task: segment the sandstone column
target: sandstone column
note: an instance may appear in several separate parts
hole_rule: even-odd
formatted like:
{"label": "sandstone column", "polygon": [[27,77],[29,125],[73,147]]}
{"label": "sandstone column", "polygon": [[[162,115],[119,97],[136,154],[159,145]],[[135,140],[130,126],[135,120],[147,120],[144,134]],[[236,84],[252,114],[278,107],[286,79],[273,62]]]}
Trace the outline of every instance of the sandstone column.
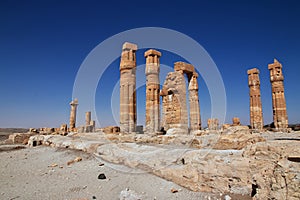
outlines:
{"label": "sandstone column", "polygon": [[91,112],[89,111],[85,113],[85,118],[86,126],[92,125],[91,124]]}
{"label": "sandstone column", "polygon": [[131,43],[125,42],[123,45],[121,57],[120,68],[120,126],[121,132],[126,133],[135,132],[136,126],[136,69],[136,57],[135,53],[137,49],[137,45]]}
{"label": "sandstone column", "polygon": [[264,124],[263,121],[262,105],[261,100],[260,86],[259,71],[257,68],[254,68],[247,71],[248,75],[248,82],[250,93],[249,91],[250,101],[250,124],[252,129],[263,129]]}
{"label": "sandstone column", "polygon": [[145,71],[146,77],[146,132],[151,134],[152,133],[159,132],[160,130],[160,95],[159,97],[160,89],[159,75],[160,67],[159,58],[161,57],[161,53],[158,51],[151,49],[147,51],[146,51],[144,55],[146,59],[146,67]]}
{"label": "sandstone column", "polygon": [[189,81],[189,97],[190,115],[190,127],[191,131],[200,130],[201,128],[200,108],[199,104],[198,89],[198,83],[197,81],[198,75],[195,71]]}
{"label": "sandstone column", "polygon": [[76,127],[76,114],[77,110],[78,102],[77,98],[75,99],[74,100],[70,102],[71,107],[70,116],[70,131],[74,131]]}
{"label": "sandstone column", "polygon": [[275,59],[274,58],[274,63],[268,65],[268,69],[270,70],[270,79],[272,86],[272,94],[273,114],[273,119],[275,127],[277,130],[284,129],[288,128],[288,119],[287,115],[285,98],[284,91],[284,85],[283,83],[284,79],[282,71],[282,65]]}

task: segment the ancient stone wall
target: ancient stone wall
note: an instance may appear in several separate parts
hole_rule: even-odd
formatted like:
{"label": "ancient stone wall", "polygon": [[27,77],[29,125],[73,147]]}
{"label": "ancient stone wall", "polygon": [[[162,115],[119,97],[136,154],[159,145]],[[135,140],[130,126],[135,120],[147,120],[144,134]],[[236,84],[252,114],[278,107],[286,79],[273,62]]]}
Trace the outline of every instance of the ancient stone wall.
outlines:
{"label": "ancient stone wall", "polygon": [[186,95],[186,91],[184,75],[182,73],[178,72],[170,72],[167,76],[160,94],[162,96],[163,106],[163,119],[162,124],[165,130],[167,130],[171,128],[180,128],[186,131],[187,133],[188,129],[188,117],[187,112]]}

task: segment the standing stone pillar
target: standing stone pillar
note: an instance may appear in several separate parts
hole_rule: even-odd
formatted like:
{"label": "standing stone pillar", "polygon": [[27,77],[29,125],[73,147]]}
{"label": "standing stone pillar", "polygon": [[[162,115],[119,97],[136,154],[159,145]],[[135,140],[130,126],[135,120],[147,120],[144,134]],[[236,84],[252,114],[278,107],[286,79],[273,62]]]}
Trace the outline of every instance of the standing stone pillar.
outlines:
{"label": "standing stone pillar", "polygon": [[92,125],[91,124],[91,112],[89,111],[85,113],[85,118],[86,126]]}
{"label": "standing stone pillar", "polygon": [[275,127],[278,130],[283,129],[287,129],[288,127],[288,120],[286,108],[286,104],[284,92],[284,85],[283,83],[284,79],[282,71],[282,65],[275,59],[274,58],[274,63],[268,65],[268,69],[270,70],[270,79],[272,86],[272,94],[273,114],[273,119]]}
{"label": "standing stone pillar", "polygon": [[160,130],[160,95],[159,97],[160,89],[159,75],[160,69],[160,65],[159,58],[161,57],[161,53],[158,51],[151,49],[147,51],[146,51],[144,55],[146,59],[146,67],[145,71],[146,77],[146,132],[148,133],[152,133],[159,132]]}
{"label": "standing stone pillar", "polygon": [[264,124],[263,121],[262,105],[261,100],[260,86],[259,71],[257,68],[254,68],[247,71],[248,75],[248,79],[250,102],[250,124],[252,129],[263,129]]}
{"label": "standing stone pillar", "polygon": [[70,131],[74,131],[76,127],[76,114],[77,110],[78,102],[77,98],[75,99],[74,100],[70,102],[71,107],[70,116]]}
{"label": "standing stone pillar", "polygon": [[188,86],[189,92],[189,97],[190,115],[190,127],[191,131],[200,130],[201,128],[200,108],[199,104],[198,89],[198,84],[197,80],[198,74],[195,72],[194,72],[189,82],[189,88]]}
{"label": "standing stone pillar", "polygon": [[121,132],[126,133],[135,132],[136,126],[136,69],[136,57],[135,53],[137,49],[137,45],[131,43],[125,42],[123,45],[121,57],[120,68],[120,126]]}

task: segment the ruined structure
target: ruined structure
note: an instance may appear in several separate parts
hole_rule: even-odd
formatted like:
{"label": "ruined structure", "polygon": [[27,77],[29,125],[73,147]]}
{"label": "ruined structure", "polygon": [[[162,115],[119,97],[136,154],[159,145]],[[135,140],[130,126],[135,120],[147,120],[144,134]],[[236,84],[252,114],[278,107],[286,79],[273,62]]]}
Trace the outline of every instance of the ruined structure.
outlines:
{"label": "ruined structure", "polygon": [[137,45],[131,43],[125,42],[123,45],[121,57],[120,68],[120,126],[121,132],[126,133],[135,132],[136,126],[136,69],[136,57],[135,53],[137,49]]}
{"label": "ruined structure", "polygon": [[218,130],[219,128],[219,123],[218,119],[213,118],[209,118],[207,121],[207,126],[208,130]]}
{"label": "ruined structure", "polygon": [[240,126],[241,125],[240,120],[238,117],[233,117],[232,120],[233,124],[231,125],[236,126]]}
{"label": "ruined structure", "polygon": [[259,70],[255,68],[254,68],[247,71],[248,75],[248,83],[250,91],[249,93],[250,99],[250,124],[252,129],[263,129],[264,124],[263,122],[262,105],[261,100],[260,87]]}
{"label": "ruined structure", "polygon": [[146,77],[146,132],[148,133],[152,133],[159,132],[160,130],[160,95],[159,97],[160,90],[159,73],[160,69],[160,65],[159,58],[161,57],[161,53],[155,50],[151,49],[147,51],[146,51],[144,55],[146,59],[146,67],[145,71]]}
{"label": "ruined structure", "polygon": [[272,95],[273,113],[273,117],[274,125],[277,130],[287,129],[288,127],[288,119],[287,115],[285,98],[283,81],[284,79],[282,71],[282,65],[275,59],[274,58],[274,63],[268,65],[268,69],[270,70],[270,79],[272,86]]}
{"label": "ruined structure", "polygon": [[85,113],[85,118],[86,126],[92,125],[91,124],[91,112],[89,111]]}
{"label": "ruined structure", "polygon": [[192,131],[201,129],[200,111],[198,95],[198,86],[197,79],[198,75],[195,71],[194,67],[190,64],[182,62],[176,62],[174,65],[174,72],[170,72],[167,76],[160,94],[162,96],[163,106],[163,127],[167,130],[171,128],[179,128],[185,130],[186,133],[188,133],[188,116],[186,98],[186,94],[185,79],[184,75],[186,75],[188,79],[189,89],[189,93],[190,115],[189,117],[190,121],[190,128]]}
{"label": "ruined structure", "polygon": [[79,100],[75,99],[74,100],[70,102],[71,107],[70,116],[70,123],[69,128],[70,126],[70,131],[75,131],[76,129],[76,115],[78,103],[78,101]]}

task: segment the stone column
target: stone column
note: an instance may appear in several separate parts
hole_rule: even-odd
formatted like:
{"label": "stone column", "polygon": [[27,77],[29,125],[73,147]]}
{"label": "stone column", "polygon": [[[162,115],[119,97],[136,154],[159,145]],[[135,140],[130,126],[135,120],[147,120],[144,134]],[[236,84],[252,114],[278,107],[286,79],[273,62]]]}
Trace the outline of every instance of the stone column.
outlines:
{"label": "stone column", "polygon": [[75,99],[74,100],[70,102],[71,107],[70,116],[70,131],[74,131],[76,127],[76,114],[77,110],[78,102],[77,98]]}
{"label": "stone column", "polygon": [[287,114],[285,97],[284,92],[284,85],[283,83],[284,79],[282,71],[282,65],[275,59],[274,58],[274,63],[268,65],[268,69],[270,70],[270,79],[272,86],[272,94],[273,114],[273,119],[275,127],[278,130],[287,129],[288,127],[288,118]]}
{"label": "stone column", "polygon": [[91,112],[89,111],[85,113],[85,118],[86,126],[92,125],[91,124]]}
{"label": "stone column", "polygon": [[151,49],[147,51],[146,51],[144,55],[146,59],[146,67],[145,71],[146,77],[146,132],[150,134],[152,133],[159,132],[160,130],[160,95],[159,97],[160,89],[159,75],[160,67],[159,58],[161,57],[161,53],[155,50]]}
{"label": "stone column", "polygon": [[136,126],[136,69],[136,57],[135,53],[137,49],[137,45],[131,43],[125,42],[123,45],[120,66],[120,126],[121,132],[126,133],[135,132]]}
{"label": "stone column", "polygon": [[198,74],[195,72],[194,72],[189,81],[189,97],[190,115],[190,127],[191,131],[200,130],[201,128],[200,108],[199,104],[198,89],[198,84],[197,80]]}
{"label": "stone column", "polygon": [[252,129],[263,129],[264,124],[263,121],[262,105],[261,100],[260,86],[259,71],[257,68],[254,68],[247,71],[248,75],[248,81],[250,101],[250,124]]}

